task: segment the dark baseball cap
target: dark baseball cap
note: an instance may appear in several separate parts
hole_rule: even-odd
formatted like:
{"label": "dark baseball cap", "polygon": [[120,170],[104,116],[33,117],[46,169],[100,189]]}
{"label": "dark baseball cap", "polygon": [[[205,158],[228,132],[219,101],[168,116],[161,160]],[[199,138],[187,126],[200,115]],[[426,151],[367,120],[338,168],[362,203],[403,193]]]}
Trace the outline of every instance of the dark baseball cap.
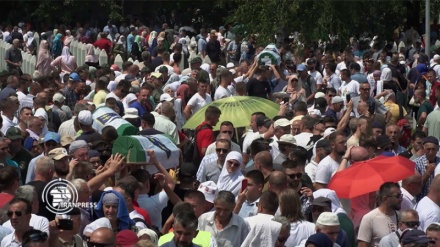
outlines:
{"label": "dark baseball cap", "polygon": [[5,136],[7,136],[5,137],[11,140],[23,139],[23,137],[19,128],[15,127],[10,127],[6,132]]}
{"label": "dark baseball cap", "polygon": [[409,230],[409,228],[406,232],[405,230],[403,234],[402,232],[401,244],[404,245],[413,243],[418,244],[427,244],[430,240],[423,231],[415,229],[413,230]]}
{"label": "dark baseball cap", "polygon": [[323,140],[319,140],[316,144],[316,148],[322,148],[329,152],[333,151],[332,150],[332,148],[331,148],[329,140],[325,139],[321,139]]}
{"label": "dark baseball cap", "polygon": [[315,108],[324,109],[327,107],[327,103],[326,99],[321,97],[322,98],[316,98],[315,101]]}
{"label": "dark baseball cap", "polygon": [[155,120],[155,119],[154,115],[148,112],[144,113],[141,117],[141,119],[145,121],[150,124],[153,124],[154,126]]}
{"label": "dark baseball cap", "polygon": [[263,116],[259,116],[258,118],[257,116],[256,123],[257,127],[261,127],[264,126],[268,128],[272,123],[271,119],[268,118]]}
{"label": "dark baseball cap", "polygon": [[439,142],[437,138],[433,136],[429,136],[423,139],[423,144],[428,143],[432,143],[438,146],[439,144]]}
{"label": "dark baseball cap", "polygon": [[316,197],[318,198],[314,198],[312,203],[311,204],[312,206],[329,207],[331,208],[331,199],[324,197]]}

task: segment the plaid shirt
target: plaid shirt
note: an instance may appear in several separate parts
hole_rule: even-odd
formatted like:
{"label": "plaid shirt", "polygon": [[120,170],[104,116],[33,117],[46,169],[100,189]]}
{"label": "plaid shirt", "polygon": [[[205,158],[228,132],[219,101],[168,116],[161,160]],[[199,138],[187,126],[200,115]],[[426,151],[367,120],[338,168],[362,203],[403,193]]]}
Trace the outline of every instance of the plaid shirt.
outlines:
{"label": "plaid shirt", "polygon": [[[426,155],[424,155],[415,159],[414,160],[414,161],[416,165],[416,170],[423,176],[426,172],[426,167],[428,164],[429,163],[426,157]],[[428,179],[425,185],[423,186],[421,194],[420,193],[417,197],[417,201],[420,201],[423,197],[427,195],[429,191],[429,188],[431,184],[434,177],[434,173],[432,173]],[[440,157],[437,156],[435,159],[435,163],[437,166],[440,162]]]}
{"label": "plaid shirt", "polygon": [[64,92],[65,94],[66,101],[66,105],[73,111],[74,107],[78,100],[78,98],[76,94],[73,90],[69,88],[65,88]]}

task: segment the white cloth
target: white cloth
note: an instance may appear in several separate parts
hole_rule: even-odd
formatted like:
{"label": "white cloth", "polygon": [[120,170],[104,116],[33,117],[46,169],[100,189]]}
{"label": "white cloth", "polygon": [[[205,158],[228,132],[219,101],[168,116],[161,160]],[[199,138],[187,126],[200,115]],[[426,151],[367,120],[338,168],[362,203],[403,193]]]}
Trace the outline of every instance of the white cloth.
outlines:
{"label": "white cloth", "polygon": [[211,96],[208,94],[205,95],[205,98],[203,98],[199,93],[195,93],[187,103],[188,106],[189,104],[192,108],[192,114],[196,113],[198,110],[207,104],[208,104],[211,102],[212,102]]}
{"label": "white cloth", "polygon": [[300,244],[303,240],[308,238],[315,233],[315,224],[307,221],[299,221],[291,223],[291,228],[290,235],[285,244],[285,246],[296,246]]}
{"label": "white cloth", "polygon": [[245,220],[248,224],[250,228],[250,231],[244,241],[241,245],[243,247],[249,247],[274,246],[276,242],[282,226],[281,223],[271,220],[275,217],[272,215],[264,214],[260,214],[250,217],[246,218]]}
{"label": "white cloth", "polygon": [[401,187],[401,191],[403,196],[402,200],[401,207],[400,211],[403,211],[408,209],[412,209],[416,206],[417,202],[415,197],[408,192],[405,188]]}
{"label": "white cloth", "polygon": [[162,210],[166,207],[168,202],[168,198],[167,194],[163,191],[160,192],[150,197],[148,194],[139,194],[138,199],[138,203],[141,208],[145,210],[149,213],[152,224],[160,229],[161,229],[162,225]]}
{"label": "white cloth", "polygon": [[419,216],[420,225],[419,227],[422,231],[426,231],[426,228],[432,223],[436,222],[440,222],[440,207],[427,196],[424,196],[415,207],[414,209],[418,212]]}
{"label": "white cloth", "polygon": [[83,233],[84,235],[94,233],[92,232],[99,228],[104,227],[111,229],[112,229],[112,227],[109,219],[105,217],[103,217],[94,221],[86,226]]}
{"label": "white cloth", "polygon": [[76,136],[76,132],[74,126],[74,120],[76,117],[77,116],[73,116],[71,119],[66,121],[61,124],[59,128],[58,133],[61,136],[69,136],[73,138],[77,137]]}
{"label": "white cloth", "polygon": [[338,169],[339,167],[339,163],[338,163],[332,159],[330,155],[328,155],[321,161],[320,162],[317,167],[315,181],[317,183],[324,184],[328,184],[331,178]]}
{"label": "white cloth", "polygon": [[260,197],[256,201],[252,202],[250,202],[247,200],[244,201],[241,208],[239,213],[237,214],[244,219],[250,217],[257,215],[258,211],[258,207],[257,205],[259,202]]}
{"label": "white cloth", "polygon": [[38,117],[43,120],[43,125],[42,136],[44,136],[48,131],[48,127],[47,127],[49,119],[48,120],[48,115],[45,109],[43,108],[39,108],[35,111],[34,116],[37,117]]}
{"label": "white cloth", "polygon": [[300,146],[306,149],[307,150],[311,150],[309,149],[313,148],[314,143],[310,141],[310,138],[314,135],[311,133],[307,132],[303,132],[299,134],[294,136],[294,137],[296,141],[296,145]]}
{"label": "white cloth", "polygon": [[8,235],[3,239],[2,239],[0,247],[22,247],[22,244],[16,240],[15,235],[15,233],[11,233]]}
{"label": "white cloth", "polygon": [[61,58],[65,64],[69,64],[70,60],[72,56],[71,56],[69,47],[68,46],[64,46],[62,50]]}
{"label": "white cloth", "polygon": [[220,85],[216,90],[214,96],[214,100],[218,100],[222,98],[230,97],[232,95],[231,91],[227,88],[225,88]]}
{"label": "white cloth", "polygon": [[306,165],[305,170],[305,171],[310,178],[313,183],[315,182],[316,171],[317,169],[318,163],[317,163],[313,160],[311,160],[309,164]]}
{"label": "white cloth", "polygon": [[[48,234],[50,234],[49,231],[49,222],[47,218],[37,215],[33,214],[32,213],[31,218],[29,224],[33,229],[39,230]],[[15,230],[12,226],[10,220],[9,220],[2,224],[3,227],[7,228],[13,232],[15,232]]]}
{"label": "white cloth", "polygon": [[352,97],[359,95],[359,82],[355,81],[356,80],[352,80],[348,83],[347,84],[344,80],[342,83],[340,88],[339,89],[341,96],[343,99],[345,104],[347,103],[346,100],[346,96],[349,95]]}
{"label": "white cloth", "polygon": [[18,119],[14,116],[12,120],[10,119],[6,116],[2,114],[1,116],[3,120],[3,124],[1,130],[3,134],[4,135],[5,135],[7,131],[10,127],[14,127],[18,125]]}
{"label": "white cloth", "polygon": [[167,117],[163,115],[158,115],[160,116],[155,116],[155,123],[153,127],[153,128],[166,134],[167,134],[173,138],[173,142],[177,145],[178,144],[180,144],[179,138],[177,130],[177,126]]}
{"label": "white cloth", "polygon": [[[133,211],[129,213],[129,218],[133,220],[133,219],[137,218],[141,219],[145,221],[145,218],[135,210],[133,210]],[[139,230],[146,229],[147,227],[144,223],[140,221],[136,221],[135,224],[135,225]]]}
{"label": "white cloth", "polygon": [[345,210],[342,207],[342,205],[335,191],[325,188],[323,188],[313,192],[313,197],[315,198],[319,197],[323,197],[331,199],[332,207],[332,212],[338,214],[342,213],[347,214]]}
{"label": "white cloth", "polygon": [[235,214],[233,214],[228,225],[221,230],[217,229],[215,224],[214,219],[215,212],[208,212],[203,214],[199,217],[198,224],[198,230],[206,231],[211,233],[211,234],[217,241],[218,246],[225,247],[236,247],[241,245],[247,236],[249,232],[249,227],[247,223],[242,218]]}
{"label": "white cloth", "polygon": [[238,167],[234,173],[229,173],[227,169],[227,162],[230,160],[236,160],[240,165],[241,166],[242,164],[242,155],[239,153],[235,151],[231,151],[227,156],[225,160],[225,162],[223,166],[222,171],[219,177],[218,184],[217,182],[218,191],[226,190],[231,192],[236,196],[240,193],[241,187],[241,183],[244,178],[244,177],[241,171],[241,167],[239,167]]}
{"label": "white cloth", "polygon": [[359,229],[358,236],[358,240],[365,241],[363,242],[369,243],[369,246],[378,246],[380,239],[392,232],[397,230],[397,214],[390,216],[384,214],[377,208],[367,214],[363,217]]}
{"label": "white cloth", "polygon": [[259,132],[253,132],[252,129],[249,129],[247,132],[245,137],[243,141],[243,148],[242,152],[245,153],[247,153],[247,149],[253,141],[261,136]]}
{"label": "white cloth", "polygon": [[309,72],[308,72],[310,76],[312,76],[315,80],[317,85],[321,85],[323,81],[323,78],[320,72],[316,71],[312,72],[313,73]]}

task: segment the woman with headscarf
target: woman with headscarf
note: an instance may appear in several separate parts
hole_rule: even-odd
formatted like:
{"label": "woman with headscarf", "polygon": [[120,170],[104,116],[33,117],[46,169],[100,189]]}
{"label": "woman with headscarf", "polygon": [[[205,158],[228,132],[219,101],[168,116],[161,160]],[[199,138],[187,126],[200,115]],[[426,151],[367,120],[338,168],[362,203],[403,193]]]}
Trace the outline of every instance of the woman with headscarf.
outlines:
{"label": "woman with headscarf", "polygon": [[67,30],[65,31],[64,46],[69,46],[69,48],[71,43],[74,39],[75,38],[71,35],[71,31],[69,30]]}
{"label": "woman with headscarf", "polygon": [[123,60],[124,61],[128,60],[127,59],[127,53],[126,40],[124,35],[120,35],[117,40],[115,45],[113,49],[113,54],[114,58],[119,54]]}
{"label": "woman with headscarf", "polygon": [[157,46],[157,33],[156,31],[152,31],[149,36],[148,39],[148,45],[150,53],[152,53],[153,49]]}
{"label": "woman with headscarf", "polygon": [[36,66],[36,70],[43,76],[47,76],[50,72],[52,59],[50,55],[49,49],[49,45],[47,41],[48,40],[42,40],[39,48]]}
{"label": "woman with headscarf", "polygon": [[298,246],[302,240],[306,239],[315,233],[315,224],[305,220],[301,210],[302,208],[300,200],[297,192],[290,188],[282,191],[279,195],[279,208],[281,215],[285,217],[290,221],[291,227],[290,236],[287,240],[285,244],[287,246]]}
{"label": "woman with headscarf", "polygon": [[287,93],[288,94],[289,94],[292,100],[297,100],[301,101],[306,102],[306,93],[303,87],[300,86],[298,82],[298,77],[295,75],[291,75],[288,81],[288,84],[284,87],[282,91]]}
{"label": "woman with headscarf", "polygon": [[137,35],[135,38],[135,40],[132,45],[131,56],[132,59],[135,60],[142,61],[141,52],[142,54],[142,47],[141,43],[142,39],[140,35]]}
{"label": "woman with headscarf", "polygon": [[60,56],[62,52],[63,46],[61,39],[63,34],[57,33],[54,38],[52,42],[51,52],[54,59]]}
{"label": "woman with headscarf", "polygon": [[241,171],[242,165],[242,156],[239,152],[233,151],[227,155],[221,172],[217,183],[218,191],[225,190],[232,192],[236,197],[240,193],[242,180],[245,179]]}
{"label": "woman with headscarf", "polygon": [[[352,222],[348,216],[346,211],[342,208],[342,205],[335,191],[325,188],[313,192],[313,196],[314,198],[323,197],[327,198],[331,200],[331,208],[332,212],[336,214],[338,217],[340,224],[340,228],[345,231],[348,241],[348,246],[354,246],[355,244],[355,237],[354,226]],[[338,240],[343,237],[341,235],[339,232],[338,237],[336,242],[340,242]]]}
{"label": "woman with headscarf", "polygon": [[140,241],[141,240],[145,240],[143,239],[149,240],[154,244],[158,244],[158,237],[156,232],[150,229],[143,229],[139,231],[137,235]]}
{"label": "woman with headscarf", "polygon": [[125,201],[124,197],[118,192],[113,190],[109,190],[103,192],[100,199],[94,208],[94,211],[99,218],[86,226],[84,230],[84,236],[90,237],[93,231],[101,227],[107,227],[113,230],[115,234],[123,230],[135,230],[137,233],[137,228],[134,221],[130,219],[128,210]]}
{"label": "woman with headscarf", "polygon": [[63,47],[61,56],[57,57],[56,59],[52,61],[51,66],[56,66],[60,72],[65,73],[70,73],[76,70],[78,66],[77,65],[75,57],[70,54],[70,50],[69,47],[65,46],[66,47]]}
{"label": "woman with headscarf", "polygon": [[99,63],[99,60],[98,55],[95,55],[95,46],[94,48],[93,44],[87,44],[86,46],[86,50],[85,63],[90,66],[97,67],[98,67]]}
{"label": "woman with headscarf", "polygon": [[33,36],[34,36],[33,32],[29,31],[26,35],[27,37],[25,49],[26,51],[27,52],[32,55],[36,55],[36,48],[37,44],[36,41]]}

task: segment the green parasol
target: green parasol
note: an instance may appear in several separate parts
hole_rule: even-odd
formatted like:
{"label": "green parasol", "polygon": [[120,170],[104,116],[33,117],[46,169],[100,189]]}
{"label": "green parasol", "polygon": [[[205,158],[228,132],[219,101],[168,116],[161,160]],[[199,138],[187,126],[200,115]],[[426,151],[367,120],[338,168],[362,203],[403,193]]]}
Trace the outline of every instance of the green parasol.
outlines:
{"label": "green parasol", "polygon": [[257,97],[243,96],[235,96],[221,99],[210,103],[211,104],[206,105],[200,109],[187,121],[183,127],[185,129],[195,129],[199,125],[205,120],[205,111],[208,106],[215,106],[219,108],[222,113],[220,117],[219,122],[215,127],[214,125],[214,130],[219,130],[220,123],[224,121],[229,121],[233,123],[235,128],[244,127],[249,126],[250,122],[251,115],[255,112],[264,112],[267,117],[271,118],[277,115],[279,111],[279,105],[269,100]]}

